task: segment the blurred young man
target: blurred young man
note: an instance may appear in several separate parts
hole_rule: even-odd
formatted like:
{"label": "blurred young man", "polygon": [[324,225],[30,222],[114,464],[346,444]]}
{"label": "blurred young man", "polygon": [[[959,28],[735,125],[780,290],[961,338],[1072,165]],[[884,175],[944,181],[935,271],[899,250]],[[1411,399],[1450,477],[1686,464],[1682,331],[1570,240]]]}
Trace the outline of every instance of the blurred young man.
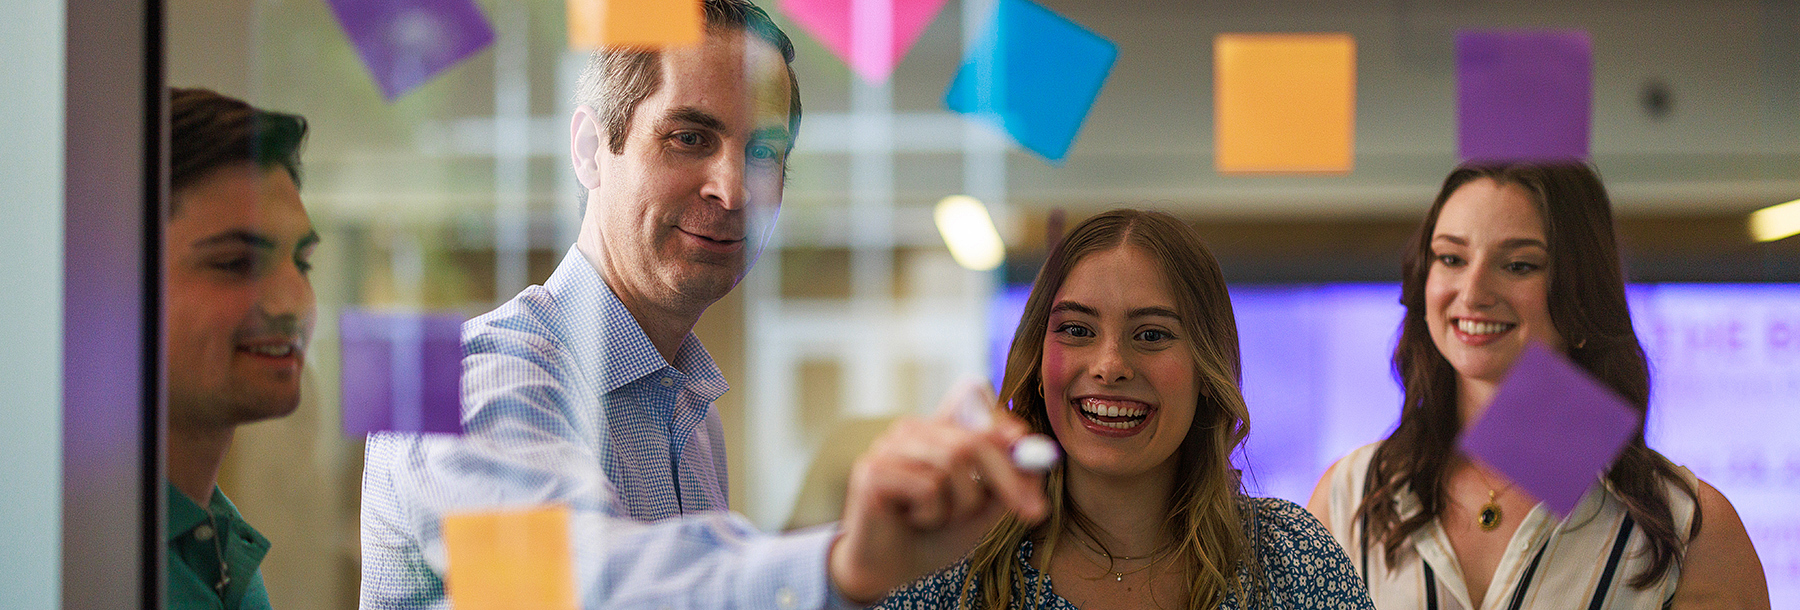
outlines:
{"label": "blurred young man", "polygon": [[577,242],[543,286],[532,286],[503,306],[464,325],[463,439],[380,433],[369,439],[364,480],[362,608],[371,610],[446,609],[441,516],[448,511],[556,503],[572,508],[577,587],[583,607],[750,608],[804,609],[873,601],[887,590],[961,558],[1008,509],[1037,519],[1046,506],[1037,477],[1016,471],[1006,457],[1009,444],[1025,433],[1023,424],[1006,416],[986,433],[961,430],[945,418],[900,423],[858,462],[842,527],[781,536],[764,535],[726,510],[725,449],[715,401],[727,383],[691,330],[705,309],[735,288],[767,240],[781,201],[786,161],[800,122],[799,91],[790,66],[794,47],[763,11],[744,0],[705,0],[706,32],[701,44],[659,52],[611,48],[596,54],[582,77],[571,127],[571,161],[585,192],[585,210]]}
{"label": "blurred young man", "polygon": [[299,151],[307,126],[300,116],[261,111],[241,101],[202,89],[173,89],[171,103],[171,202],[164,226],[165,328],[168,404],[167,431],[167,600],[170,609],[253,609],[270,607],[258,567],[270,543],[247,523],[216,485],[219,468],[238,425],[288,415],[298,406],[306,344],[314,321],[315,301],[308,277],[309,259],[318,239],[297,192],[300,175]]}

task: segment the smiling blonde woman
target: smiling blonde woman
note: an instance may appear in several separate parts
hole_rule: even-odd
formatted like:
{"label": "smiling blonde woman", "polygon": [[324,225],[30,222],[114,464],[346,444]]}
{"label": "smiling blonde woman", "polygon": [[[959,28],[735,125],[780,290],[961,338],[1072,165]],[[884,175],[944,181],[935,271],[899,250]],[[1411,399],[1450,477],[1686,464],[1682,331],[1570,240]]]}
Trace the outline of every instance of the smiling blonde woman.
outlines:
{"label": "smiling blonde woman", "polygon": [[892,609],[959,608],[1329,608],[1366,609],[1372,607],[1344,552],[1308,513],[1289,501],[1245,496],[1229,457],[1248,434],[1248,413],[1240,391],[1240,361],[1235,323],[1223,275],[1193,229],[1167,214],[1120,209],[1085,220],[1054,248],[1033,287],[1009,354],[1001,398],[1035,432],[1055,436],[1067,456],[1045,479],[1050,515],[1037,526],[1009,518],[992,530],[965,561],[890,594],[879,606]]}

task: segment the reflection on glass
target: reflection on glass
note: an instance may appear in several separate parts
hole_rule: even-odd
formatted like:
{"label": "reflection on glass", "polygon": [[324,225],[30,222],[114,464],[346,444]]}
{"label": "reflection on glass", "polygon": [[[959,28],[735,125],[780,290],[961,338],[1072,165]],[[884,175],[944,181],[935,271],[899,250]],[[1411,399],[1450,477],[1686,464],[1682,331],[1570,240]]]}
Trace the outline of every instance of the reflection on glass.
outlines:
{"label": "reflection on glass", "polygon": [[207,90],[178,89],[171,92],[171,195],[164,230],[165,347],[167,378],[167,599],[170,608],[260,608],[270,604],[259,566],[271,543],[249,524],[217,485],[219,469],[240,425],[288,415],[300,404],[302,379],[316,308],[309,272],[319,238],[299,197],[300,149],[308,126],[296,115],[265,112]]}
{"label": "reflection on glass", "polygon": [[[926,410],[960,375],[997,369],[1018,317],[995,294],[999,285],[1029,283],[1047,242],[1037,229],[1051,208],[1070,207],[1075,221],[1112,203],[1168,208],[1189,219],[1254,215],[1336,215],[1411,208],[1450,154],[1429,142],[1452,142],[1449,114],[1373,98],[1358,105],[1374,122],[1359,122],[1358,174],[1327,182],[1281,178],[1229,181],[1202,170],[1212,162],[1203,71],[1188,53],[1150,60],[1144,48],[1164,49],[1171,32],[1191,32],[1200,49],[1218,27],[1216,15],[1064,5],[1069,17],[1120,43],[1120,63],[1065,165],[1053,167],[1010,147],[1007,136],[944,110],[945,85],[963,62],[965,43],[984,31],[993,2],[946,2],[885,80],[865,78],[782,14],[776,21],[796,38],[795,70],[806,104],[805,126],[787,159],[780,216],[755,267],[693,326],[731,390],[716,398],[729,504],[765,531],[835,519],[848,459],[893,418]],[[398,96],[375,77],[329,3],[270,0],[227,6],[181,0],[170,3],[169,79],[175,85],[204,86],[310,119],[304,200],[321,239],[310,276],[320,307],[293,415],[240,429],[218,472],[218,483],[273,547],[260,566],[276,608],[353,608],[359,591],[364,442],[346,412],[358,395],[410,396],[443,385],[420,360],[420,377],[379,390],[358,389],[363,355],[407,371],[410,355],[373,352],[359,315],[406,312],[473,318],[552,276],[577,241],[586,192],[569,160],[571,111],[587,53],[568,49],[568,4],[547,0],[475,3],[493,30],[493,42]],[[1387,431],[1398,398],[1387,371],[1395,317],[1391,286],[1239,286],[1233,293],[1244,341],[1245,392],[1255,426],[1245,449],[1254,491],[1300,500],[1329,460]],[[1666,414],[1651,422],[1652,442],[1733,496],[1758,542],[1793,538],[1766,507],[1791,504],[1794,452],[1741,434],[1730,447],[1666,431],[1714,423],[1670,398]],[[1775,371],[1727,381],[1660,360],[1701,353],[1683,345],[1728,346],[1718,322],[1697,314],[1668,325],[1666,351],[1645,340],[1659,369],[1658,397],[1719,390],[1699,404],[1750,406],[1760,430],[1781,430],[1791,422],[1778,416],[1784,359],[1719,372]],[[1008,250],[1005,264],[991,273],[960,268],[932,224],[933,205],[954,192],[984,201]],[[1421,90],[1414,70],[1363,63],[1359,91]],[[1768,561],[1772,583],[1800,582],[1798,555],[1769,542],[1787,562]],[[1223,263],[1228,279],[1255,278],[1263,249],[1247,264]],[[1408,32],[1401,65],[1420,62],[1419,32]],[[1687,304],[1701,311],[1724,297],[1696,288]],[[1719,398],[1728,386],[1758,391],[1755,401]],[[1224,255],[1264,236],[1209,243]],[[1329,30],[1342,14],[1294,17]],[[1789,335],[1770,325],[1766,345]],[[1617,117],[1597,107],[1597,126]],[[1243,14],[1239,22],[1260,24],[1265,15]],[[1396,242],[1363,245],[1385,254]],[[1790,315],[1772,303],[1768,320]],[[420,358],[442,351],[420,344]]]}

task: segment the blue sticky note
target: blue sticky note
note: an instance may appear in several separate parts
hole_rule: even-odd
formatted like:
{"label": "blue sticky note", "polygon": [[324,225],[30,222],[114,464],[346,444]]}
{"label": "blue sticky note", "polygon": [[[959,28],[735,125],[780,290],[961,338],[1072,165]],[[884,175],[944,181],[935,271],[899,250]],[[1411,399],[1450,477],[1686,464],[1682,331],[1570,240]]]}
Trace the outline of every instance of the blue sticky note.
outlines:
{"label": "blue sticky note", "polygon": [[342,370],[341,381],[344,431],[349,436],[358,437],[377,431],[460,433],[461,403],[460,396],[461,358],[460,328],[464,318],[456,313],[382,312],[345,308],[339,319]]}
{"label": "blue sticky note", "polygon": [[996,12],[980,42],[974,46],[946,92],[946,105],[953,111],[974,116],[1008,132],[1020,144],[1054,163],[1063,160],[1118,56],[1117,45],[1029,0],[999,0]]}
{"label": "blue sticky note", "polygon": [[1567,30],[1459,31],[1457,38],[1459,152],[1462,160],[1487,161],[1554,161],[1581,160],[1589,158],[1593,68],[1592,44],[1587,32]]}

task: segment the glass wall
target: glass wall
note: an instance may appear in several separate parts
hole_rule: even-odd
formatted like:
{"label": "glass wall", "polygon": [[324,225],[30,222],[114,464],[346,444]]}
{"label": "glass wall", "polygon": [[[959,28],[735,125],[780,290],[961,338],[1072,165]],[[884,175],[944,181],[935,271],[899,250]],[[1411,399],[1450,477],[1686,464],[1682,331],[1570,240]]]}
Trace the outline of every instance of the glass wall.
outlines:
{"label": "glass wall", "polygon": [[[886,83],[869,84],[767,1],[799,48],[795,66],[806,111],[775,236],[738,289],[710,308],[695,330],[733,387],[717,404],[725,425],[733,507],[767,530],[835,520],[849,460],[893,418],[928,411],[959,376],[994,375],[995,350],[1014,330],[1005,296],[1033,278],[1052,229],[1119,205],[1169,210],[1201,227],[1234,285],[1254,431],[1245,457],[1258,491],[1301,501],[1330,460],[1385,433],[1398,410],[1387,362],[1397,318],[1398,250],[1456,157],[1454,31],[1471,27],[1585,28],[1595,41],[1594,158],[1617,199],[1640,316],[1660,376],[1652,442],[1731,494],[1758,544],[1778,605],[1799,602],[1800,538],[1775,512],[1800,496],[1795,449],[1780,439],[1750,442],[1729,426],[1791,430],[1800,423],[1787,351],[1734,351],[1769,391],[1734,398],[1714,393],[1724,372],[1692,364],[1684,337],[1708,335],[1713,315],[1755,306],[1771,320],[1791,320],[1792,288],[1757,283],[1800,281],[1800,252],[1792,241],[1755,245],[1741,231],[1744,213],[1800,193],[1800,22],[1791,6],[1773,2],[1534,2],[1507,6],[1445,2],[1360,3],[1042,2],[1120,45],[1120,57],[1066,160],[1048,163],[1002,134],[944,109],[944,90],[993,9],[991,0],[948,2]],[[219,484],[274,545],[263,569],[273,603],[288,610],[353,607],[357,599],[362,438],[344,431],[346,320],[370,312],[420,312],[472,318],[546,278],[573,244],[582,211],[568,155],[574,81],[587,56],[569,48],[563,0],[485,0],[477,2],[494,42],[393,100],[387,100],[328,2],[318,0],[168,1],[166,75],[172,86],[211,88],[266,108],[305,115],[311,125],[301,195],[322,238],[311,277],[320,308],[298,412],[239,431]],[[1356,168],[1342,175],[1223,176],[1213,171],[1212,39],[1219,32],[1348,32],[1357,39]],[[1007,246],[1007,262],[996,271],[970,271],[954,262],[931,218],[940,198],[968,194],[986,203]],[[1659,82],[1674,105],[1653,113],[1642,99]],[[1673,280],[1751,282],[1743,287],[1659,286]],[[1705,441],[1682,430],[1719,425]]]}

